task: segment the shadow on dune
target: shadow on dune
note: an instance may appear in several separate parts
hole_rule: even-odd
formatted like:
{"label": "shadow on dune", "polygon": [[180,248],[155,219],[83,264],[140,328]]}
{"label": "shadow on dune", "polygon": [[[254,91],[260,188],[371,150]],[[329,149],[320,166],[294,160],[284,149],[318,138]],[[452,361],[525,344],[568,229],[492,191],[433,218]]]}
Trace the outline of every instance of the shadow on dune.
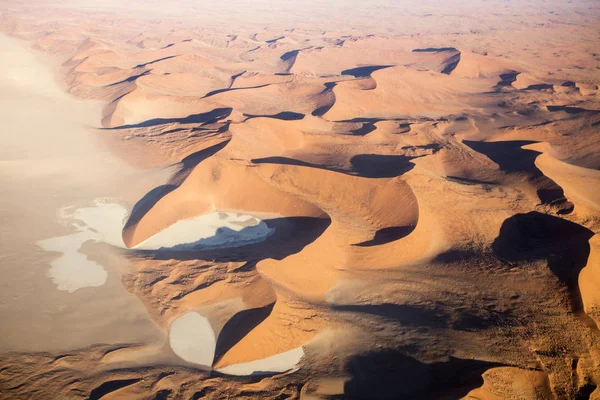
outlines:
{"label": "shadow on dune", "polygon": [[371,123],[363,123],[362,127],[358,129],[352,130],[350,132],[352,135],[357,136],[364,136],[376,130],[377,128],[375,124]]}
{"label": "shadow on dune", "polygon": [[533,84],[535,85],[530,85],[524,90],[552,90],[554,89],[554,85],[550,84]]}
{"label": "shadow on dune", "polygon": [[445,66],[442,70],[441,73],[449,75],[458,65],[461,59],[461,53],[458,49],[451,47],[446,47],[444,48],[431,48],[413,49],[412,52],[419,53],[449,53],[449,58],[445,60]]}
{"label": "shadow on dune", "polygon": [[88,400],[95,400],[99,399],[112,392],[116,391],[125,387],[130,386],[142,380],[139,378],[133,378],[131,379],[127,379],[115,380],[107,381],[96,387],[91,391]]}
{"label": "shadow on dune", "polygon": [[268,114],[263,115],[245,114],[243,115],[246,117],[246,121],[255,118],[268,118],[277,119],[285,121],[289,121],[300,120],[304,119],[305,114],[294,112],[289,111],[279,112],[280,113],[270,115]]}
{"label": "shadow on dune", "polygon": [[293,58],[295,59],[295,57],[299,54],[300,50],[292,50],[283,54],[280,58],[283,61],[287,61]]}
{"label": "shadow on dune", "polygon": [[429,52],[437,53],[440,52],[458,52],[457,48],[451,47],[435,48],[429,47],[431,48],[425,48],[413,49],[412,52],[420,53]]}
{"label": "shadow on dune", "polygon": [[502,74],[499,75],[500,81],[496,84],[496,88],[507,87],[512,86],[512,83],[516,81],[517,77],[520,73],[521,72],[512,71],[514,72],[509,72]]}
{"label": "shadow on dune", "polygon": [[447,180],[465,185],[497,185],[497,183],[492,181],[485,181],[479,180],[463,177],[449,175],[445,177]]}
{"label": "shadow on dune", "polygon": [[139,78],[147,75],[151,73],[151,72],[152,71],[149,70],[145,71],[140,74],[134,75],[120,81],[109,84],[104,87],[111,87],[126,83],[130,83],[135,81]]}
{"label": "shadow on dune", "polygon": [[325,82],[323,91],[318,94],[323,95],[327,94],[331,96],[330,101],[326,104],[322,106],[317,108],[311,112],[311,115],[320,117],[327,113],[335,104],[336,100],[335,94],[332,89],[338,84],[335,82]]}
{"label": "shadow on dune", "polygon": [[332,311],[338,312],[364,314],[385,319],[402,325],[416,327],[414,326],[433,328],[444,328],[449,326],[449,318],[445,313],[434,310],[430,310],[422,307],[410,305],[385,303],[374,305],[370,304],[362,305],[337,305],[331,307]]}
{"label": "shadow on dune", "polygon": [[352,170],[346,170],[330,166],[311,163],[287,157],[269,157],[251,160],[256,164],[278,164],[300,166],[320,169],[356,176],[370,178],[390,178],[400,176],[414,168],[414,164],[410,161],[419,156],[388,155],[366,154],[354,155],[350,160]]}
{"label": "shadow on dune", "polygon": [[222,329],[217,339],[214,363],[216,364],[223,356],[228,351],[252,330],[268,317],[271,313],[275,303],[273,303],[266,306],[258,308],[244,310],[239,312],[229,319]]}
{"label": "shadow on dune", "polygon": [[401,226],[384,228],[377,231],[374,236],[371,240],[355,244],[353,246],[366,247],[375,246],[385,244],[394,241],[398,240],[409,235],[416,228],[416,224],[411,226]]}
{"label": "shadow on dune", "polygon": [[[387,118],[365,117],[356,117],[358,118],[354,118],[345,120],[334,121],[336,122],[355,123],[375,123],[383,121],[407,121],[407,118]],[[433,121],[433,119],[425,118],[423,118],[424,121],[427,120]]]}
{"label": "shadow on dune", "polygon": [[584,227],[561,218],[533,211],[526,214],[517,214],[505,220],[501,226],[499,235],[492,244],[492,249],[499,258],[512,262],[546,260],[549,269],[568,289],[570,297],[572,311],[585,319],[581,297],[578,285],[578,277],[581,270],[586,265],[590,250],[589,239],[595,234]]}
{"label": "shadow on dune", "polygon": [[316,240],[326,229],[331,223],[330,219],[311,217],[284,217],[264,220],[267,227],[275,231],[263,241],[252,243],[238,247],[176,250],[165,249],[157,250],[131,250],[137,257],[161,260],[211,260],[215,262],[246,262],[246,264],[238,270],[252,270],[258,261],[269,258],[280,260],[288,256],[299,252],[306,246]]}
{"label": "shadow on dune", "polygon": [[202,99],[210,97],[221,93],[233,91],[247,90],[250,89],[257,89],[265,87],[270,86],[270,84],[261,84],[263,85],[249,86],[250,87],[226,88],[218,89],[207,93],[203,96],[200,98]]}
{"label": "shadow on dune", "polygon": [[526,176],[528,181],[536,188],[538,197],[542,204],[556,206],[560,207],[559,213],[564,214],[570,213],[573,209],[573,205],[565,198],[563,189],[551,179],[546,176],[539,170],[535,164],[535,160],[542,153],[532,150],[522,149],[523,146],[535,143],[535,141],[514,141],[486,142],[470,141],[464,140],[463,143],[472,149],[486,156],[498,165],[500,170],[508,174],[521,174]]}
{"label": "shadow on dune", "polygon": [[160,200],[179,186],[195,166],[205,159],[215,154],[224,148],[229,143],[229,139],[225,141],[194,153],[186,157],[179,163],[180,169],[172,177],[167,184],[156,187],[147,193],[135,204],[123,229],[124,230],[139,222],[148,211]]}
{"label": "shadow on dune", "polygon": [[119,129],[142,128],[174,123],[185,124],[209,124],[214,123],[228,117],[234,109],[231,108],[218,108],[206,113],[195,114],[182,118],[157,118],[134,124],[123,125],[112,128],[103,128],[112,130]]}
{"label": "shadow on dune", "polygon": [[434,329],[452,329],[458,331],[472,332],[500,326],[510,326],[516,324],[512,311],[499,311],[473,305],[466,307],[454,307],[438,305],[428,307],[416,305],[385,303],[382,304],[339,305],[332,306],[331,310],[335,312],[352,313],[363,316],[365,315],[382,319],[382,323],[394,323],[406,327]]}
{"label": "shadow on dune", "polygon": [[341,75],[349,75],[358,78],[369,77],[375,71],[387,68],[393,67],[393,65],[374,65],[370,66],[363,66],[345,70],[341,71]]}
{"label": "shadow on dune", "polygon": [[349,360],[348,368],[351,379],[344,384],[344,398],[353,399],[386,400],[395,400],[399,399],[408,400],[437,399],[441,398],[452,399],[458,399],[463,397],[471,390],[481,386],[483,382],[482,373],[490,368],[500,366],[500,364],[477,360],[471,360],[449,357],[448,361],[428,364],[419,361],[399,351],[390,349],[375,353],[354,356]]}
{"label": "shadow on dune", "polygon": [[566,112],[568,114],[578,114],[587,112],[590,113],[600,113],[600,111],[596,110],[590,110],[578,107],[564,106],[556,106],[548,105],[546,107],[549,112],[553,112],[562,111]]}
{"label": "shadow on dune", "polygon": [[174,55],[172,56],[168,56],[151,61],[144,63],[136,65],[134,68],[140,68],[162,61],[170,59],[177,57],[178,56]]}

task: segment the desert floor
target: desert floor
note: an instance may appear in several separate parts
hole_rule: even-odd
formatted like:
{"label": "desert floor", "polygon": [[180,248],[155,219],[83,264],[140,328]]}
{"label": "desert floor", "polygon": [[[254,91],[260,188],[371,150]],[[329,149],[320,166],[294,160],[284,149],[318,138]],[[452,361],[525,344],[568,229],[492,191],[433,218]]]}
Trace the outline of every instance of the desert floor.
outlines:
{"label": "desert floor", "polygon": [[600,5],[595,1],[452,1],[298,2],[234,0],[228,3],[112,1],[20,2],[0,0],[0,393],[5,399],[224,399],[600,399]]}

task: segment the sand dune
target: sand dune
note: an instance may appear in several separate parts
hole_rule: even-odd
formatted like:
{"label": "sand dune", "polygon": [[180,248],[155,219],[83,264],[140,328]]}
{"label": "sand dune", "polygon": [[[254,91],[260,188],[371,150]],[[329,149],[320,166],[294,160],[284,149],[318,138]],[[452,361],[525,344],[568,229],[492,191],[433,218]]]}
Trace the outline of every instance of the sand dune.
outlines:
{"label": "sand dune", "polygon": [[0,102],[5,122],[0,161],[3,260],[6,277],[0,309],[3,317],[0,363],[0,398],[98,398],[504,399],[594,399],[600,397],[600,246],[600,142],[598,138],[600,114],[597,42],[599,9],[593,1],[508,3],[498,0],[465,3],[436,1],[419,4],[381,0],[364,3],[243,1],[211,4],[180,0],[168,6],[151,3],[84,0],[53,6],[37,0],[25,6],[9,0],[0,14],[0,31],[24,41],[36,51],[1,39],[0,45],[10,55],[2,73]]}

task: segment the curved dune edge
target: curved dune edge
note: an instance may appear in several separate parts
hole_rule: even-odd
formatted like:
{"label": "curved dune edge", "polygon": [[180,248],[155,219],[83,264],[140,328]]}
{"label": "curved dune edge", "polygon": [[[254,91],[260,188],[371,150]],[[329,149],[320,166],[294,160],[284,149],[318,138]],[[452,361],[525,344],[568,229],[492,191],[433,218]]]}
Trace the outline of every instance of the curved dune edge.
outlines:
{"label": "curved dune edge", "polygon": [[594,319],[597,327],[600,327],[600,235],[597,234],[590,239],[590,253],[587,264],[581,271],[579,275],[578,281],[585,313]]}
{"label": "curved dune edge", "polygon": [[243,364],[250,364],[255,361],[269,358],[301,348],[316,337],[319,331],[324,325],[323,315],[312,310],[310,305],[298,302],[276,290],[277,294],[277,301],[268,317],[249,332],[223,355],[221,359],[217,361],[213,368],[219,370],[232,365]]}
{"label": "curved dune edge", "polygon": [[565,192],[566,197],[576,205],[577,211],[584,215],[597,215],[600,210],[600,171],[581,167],[569,164],[561,161],[551,156],[551,146],[547,143],[538,143],[523,147],[542,152],[536,159],[535,164],[545,174],[555,181]]}
{"label": "curved dune edge", "polygon": [[302,346],[294,349],[281,353],[261,359],[244,363],[234,364],[217,369],[215,370],[218,372],[229,375],[241,376],[256,375],[265,375],[286,372],[294,370],[298,365],[304,355],[304,350]]}
{"label": "curved dune edge", "polygon": [[[536,165],[546,174],[558,183],[564,190],[566,195],[575,205],[575,210],[583,218],[597,215],[600,210],[600,171],[575,166],[560,161],[550,155],[550,145],[546,143],[533,144],[525,147],[543,152],[536,158]],[[585,313],[595,320],[596,326],[600,326],[600,242],[599,235],[595,234],[590,240],[590,253],[586,265],[580,272],[578,281]]]}
{"label": "curved dune edge", "polygon": [[498,367],[487,370],[483,375],[483,385],[479,388],[470,391],[463,399],[466,400],[500,400],[510,398],[517,398],[525,400],[550,399],[554,398],[548,377],[544,371],[527,370],[511,367]]}

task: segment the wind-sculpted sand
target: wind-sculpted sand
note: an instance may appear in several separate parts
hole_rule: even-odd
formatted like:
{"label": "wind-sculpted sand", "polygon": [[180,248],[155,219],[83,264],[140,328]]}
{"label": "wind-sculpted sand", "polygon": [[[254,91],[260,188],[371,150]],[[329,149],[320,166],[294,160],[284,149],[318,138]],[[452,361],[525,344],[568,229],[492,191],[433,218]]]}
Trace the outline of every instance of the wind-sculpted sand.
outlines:
{"label": "wind-sculpted sand", "polygon": [[26,5],[0,0],[0,46],[7,61],[0,71],[2,126],[0,160],[3,284],[0,299],[0,398],[313,399],[600,399],[600,56],[598,49],[600,7],[592,0],[517,3],[501,1],[407,3],[378,0],[374,3],[239,1],[219,5],[177,0],[166,5],[86,1],[55,6],[39,1]]}

